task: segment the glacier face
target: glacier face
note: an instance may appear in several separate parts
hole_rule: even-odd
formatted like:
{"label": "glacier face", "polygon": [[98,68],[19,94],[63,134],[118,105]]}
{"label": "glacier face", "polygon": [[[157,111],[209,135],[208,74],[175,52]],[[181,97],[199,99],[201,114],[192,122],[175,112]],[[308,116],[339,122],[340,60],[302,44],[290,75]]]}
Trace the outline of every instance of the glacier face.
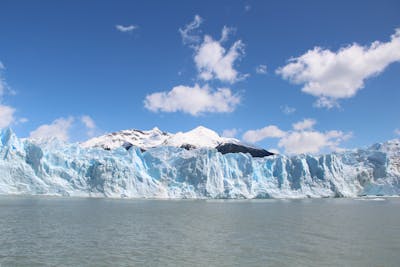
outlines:
{"label": "glacier face", "polygon": [[302,155],[289,157],[281,155],[262,158],[253,158],[247,154],[238,153],[221,155],[216,149],[205,148],[190,150],[169,146],[152,148],[144,152],[134,146],[127,150],[122,147],[110,150],[95,147],[86,148],[76,144],[63,143],[56,140],[38,143],[27,139],[18,139],[10,129],[0,131],[0,194],[23,194],[46,195],[145,198],[291,198],[314,197],[333,197],[337,196],[352,197],[362,195],[400,195],[400,140],[394,140],[374,145],[367,149],[361,149],[318,156]]}

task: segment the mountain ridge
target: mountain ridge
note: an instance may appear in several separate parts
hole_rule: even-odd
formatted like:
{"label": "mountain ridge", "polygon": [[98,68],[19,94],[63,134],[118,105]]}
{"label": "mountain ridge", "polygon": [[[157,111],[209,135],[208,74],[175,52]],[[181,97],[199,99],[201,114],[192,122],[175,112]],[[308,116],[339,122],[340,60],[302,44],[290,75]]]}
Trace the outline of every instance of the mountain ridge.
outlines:
{"label": "mountain ridge", "polygon": [[80,143],[82,147],[86,148],[95,147],[100,147],[107,150],[123,147],[128,148],[132,146],[138,147],[143,151],[156,147],[167,146],[184,148],[188,150],[202,148],[215,148],[222,153],[248,153],[255,157],[260,157],[269,156],[274,154],[264,149],[248,145],[235,138],[229,138],[220,136],[219,134],[212,130],[203,126],[199,126],[189,131],[173,133],[165,132],[156,127],[150,130],[140,130],[136,129],[124,130],[107,134],[90,139],[84,142]]}

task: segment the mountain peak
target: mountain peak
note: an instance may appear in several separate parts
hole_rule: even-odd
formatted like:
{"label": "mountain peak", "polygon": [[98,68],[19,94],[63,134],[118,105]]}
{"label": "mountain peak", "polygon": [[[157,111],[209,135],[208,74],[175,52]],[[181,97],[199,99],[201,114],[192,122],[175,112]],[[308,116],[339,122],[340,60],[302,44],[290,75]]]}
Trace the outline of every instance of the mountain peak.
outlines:
{"label": "mountain peak", "polygon": [[149,131],[156,132],[162,133],[162,132],[157,126],[155,128],[154,126],[152,130]]}
{"label": "mountain peak", "polygon": [[155,127],[151,130],[146,131],[136,130],[125,130],[93,138],[81,144],[84,147],[100,147],[110,149],[121,147],[124,143],[128,143],[146,150],[153,147],[166,146],[183,147],[189,145],[190,147],[199,148],[205,147],[210,148],[214,148],[221,144],[229,142],[232,143],[240,143],[238,139],[220,137],[218,133],[204,126],[199,126],[187,132],[179,132],[175,134],[164,132],[157,127]]}
{"label": "mountain peak", "polygon": [[211,131],[215,132],[214,131],[204,126],[200,125],[201,126],[198,126],[192,129],[191,131]]}
{"label": "mountain peak", "polygon": [[206,127],[202,126],[199,126],[185,133],[187,134],[192,133],[190,134],[195,134],[211,136],[217,137],[216,136],[220,137],[219,134],[212,130]]}
{"label": "mountain peak", "polygon": [[160,131],[156,126],[151,130],[143,131],[135,129],[133,130],[125,130],[105,135],[91,139],[81,144],[82,147],[100,147],[108,150],[120,147],[128,149],[132,146],[138,147],[142,150],[147,150],[156,147],[169,146],[183,148],[189,150],[199,148],[214,148],[223,154],[232,153],[248,153],[255,157],[263,157],[273,155],[273,154],[266,150],[249,146],[242,143],[238,140],[234,138],[228,138],[222,137],[216,132],[203,126],[199,126],[187,132],[179,132],[174,134]]}

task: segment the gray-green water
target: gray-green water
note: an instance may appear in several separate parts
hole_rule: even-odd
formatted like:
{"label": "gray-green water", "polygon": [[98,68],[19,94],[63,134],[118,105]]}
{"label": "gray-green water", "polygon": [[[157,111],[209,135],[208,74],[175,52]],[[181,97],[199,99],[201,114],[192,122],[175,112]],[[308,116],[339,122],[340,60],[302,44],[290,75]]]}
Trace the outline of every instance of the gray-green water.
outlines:
{"label": "gray-green water", "polygon": [[400,266],[400,199],[372,200],[334,199],[299,200],[215,201],[168,201],[25,197],[0,197],[0,266],[221,266]]}

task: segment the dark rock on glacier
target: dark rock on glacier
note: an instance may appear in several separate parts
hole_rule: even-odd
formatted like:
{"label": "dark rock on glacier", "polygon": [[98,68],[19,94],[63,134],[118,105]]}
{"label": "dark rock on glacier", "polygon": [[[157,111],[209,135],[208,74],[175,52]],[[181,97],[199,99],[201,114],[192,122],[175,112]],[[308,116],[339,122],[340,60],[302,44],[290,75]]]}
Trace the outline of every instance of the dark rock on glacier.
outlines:
{"label": "dark rock on glacier", "polygon": [[226,144],[221,144],[216,147],[216,148],[219,152],[223,154],[234,153],[248,153],[253,157],[264,157],[274,155],[274,153],[272,153],[264,149],[255,148],[238,144],[230,143],[224,143]]}

